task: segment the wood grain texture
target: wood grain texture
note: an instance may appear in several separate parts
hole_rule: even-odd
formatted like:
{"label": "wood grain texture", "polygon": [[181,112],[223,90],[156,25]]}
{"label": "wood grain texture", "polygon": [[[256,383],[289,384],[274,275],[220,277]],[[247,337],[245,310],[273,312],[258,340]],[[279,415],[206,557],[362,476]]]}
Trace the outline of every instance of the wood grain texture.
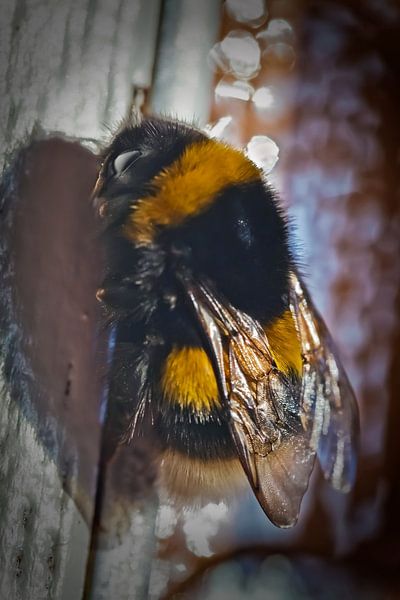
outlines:
{"label": "wood grain texture", "polygon": [[49,460],[45,449],[38,441],[35,428],[21,416],[20,408],[9,398],[2,397],[2,407],[0,427],[0,444],[3,458],[0,473],[2,492],[0,499],[1,537],[0,558],[1,567],[0,582],[0,597],[12,600],[34,598],[38,600],[56,598],[67,600],[81,597],[86,565],[86,552],[89,541],[90,532],[71,497],[62,488],[59,472],[55,463]]}
{"label": "wood grain texture", "polygon": [[69,135],[98,138],[106,127],[124,117],[131,100],[132,84],[150,86],[161,0],[118,0],[111,2],[104,0],[62,1],[6,0],[2,5],[2,16],[0,28],[0,136],[7,151],[38,122],[46,130],[63,132]]}
{"label": "wood grain texture", "polygon": [[0,564],[0,598],[79,598],[82,593],[96,490],[101,428],[100,414],[103,377],[100,368],[104,352],[98,330],[99,316],[94,292],[101,277],[102,265],[91,207],[88,198],[96,173],[97,161],[93,155],[76,143],[53,138],[32,143],[23,150],[3,180],[1,221],[0,226],[2,243],[0,267],[1,291],[1,351],[3,383],[1,391],[0,432],[1,459],[0,464]]}

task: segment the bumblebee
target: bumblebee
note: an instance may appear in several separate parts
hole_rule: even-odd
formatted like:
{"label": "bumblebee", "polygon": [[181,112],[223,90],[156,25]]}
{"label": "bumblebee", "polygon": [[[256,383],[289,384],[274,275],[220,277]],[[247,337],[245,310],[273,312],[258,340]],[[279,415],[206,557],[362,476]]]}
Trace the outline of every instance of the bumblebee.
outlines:
{"label": "bumblebee", "polygon": [[124,404],[123,441],[130,441],[148,419],[161,446],[160,477],[169,491],[179,497],[219,493],[221,488],[245,474],[263,510],[275,525],[286,528],[295,524],[316,456],[326,477],[337,490],[348,491],[354,482],[358,423],[356,400],[325,325],[314,306],[300,276],[289,241],[287,220],[262,172],[240,151],[205,135],[202,131],[175,120],[149,118],[124,123],[102,154],[102,164],[93,195],[104,229],[106,241],[107,273],[98,294],[116,328],[116,355],[119,361],[119,401]]}

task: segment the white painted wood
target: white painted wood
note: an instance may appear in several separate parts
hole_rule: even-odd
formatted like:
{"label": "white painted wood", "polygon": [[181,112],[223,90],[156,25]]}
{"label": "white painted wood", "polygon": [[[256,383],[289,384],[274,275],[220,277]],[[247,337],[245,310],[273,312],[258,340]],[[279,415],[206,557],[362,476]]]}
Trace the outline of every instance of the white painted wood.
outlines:
{"label": "white painted wood", "polygon": [[211,101],[213,74],[207,63],[208,53],[217,39],[221,17],[222,3],[217,0],[165,0],[163,18],[160,34],[160,45],[157,57],[154,81],[151,97],[151,107],[154,112],[178,117],[191,123],[195,122],[202,126],[207,123]]}
{"label": "white painted wood", "polygon": [[131,101],[132,85],[150,86],[161,0],[85,0],[78,2],[71,0],[38,2],[34,0],[5,0],[2,4],[2,15],[0,29],[0,138],[4,147],[9,148],[30,130],[36,121],[46,130],[63,132],[74,136],[99,138],[104,132],[104,126],[110,126],[124,116]]}

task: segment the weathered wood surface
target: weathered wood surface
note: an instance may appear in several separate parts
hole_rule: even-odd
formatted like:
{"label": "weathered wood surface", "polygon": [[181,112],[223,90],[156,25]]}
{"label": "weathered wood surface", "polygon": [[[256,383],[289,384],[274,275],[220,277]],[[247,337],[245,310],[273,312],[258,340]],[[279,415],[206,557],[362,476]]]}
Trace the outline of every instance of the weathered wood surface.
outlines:
{"label": "weathered wood surface", "polygon": [[12,148],[17,140],[29,132],[37,120],[45,130],[62,132],[73,136],[98,138],[104,125],[108,126],[124,116],[131,101],[132,85],[150,86],[161,0],[118,0],[111,2],[104,0],[85,0],[79,3],[69,0],[60,2],[25,0],[5,0],[2,4],[2,16],[0,30],[0,96],[1,100],[0,119],[0,134],[3,150]]}
{"label": "weathered wood surface", "polygon": [[98,333],[99,313],[92,293],[101,276],[102,265],[88,196],[96,174],[96,161],[93,155],[76,143],[53,139],[30,143],[7,178],[8,184],[4,190],[1,229],[2,246],[1,263],[2,358],[4,363],[0,425],[1,462],[0,525],[1,535],[0,558],[0,598],[79,598],[82,592],[96,488],[101,429],[100,410],[102,375],[98,367],[102,350]]}

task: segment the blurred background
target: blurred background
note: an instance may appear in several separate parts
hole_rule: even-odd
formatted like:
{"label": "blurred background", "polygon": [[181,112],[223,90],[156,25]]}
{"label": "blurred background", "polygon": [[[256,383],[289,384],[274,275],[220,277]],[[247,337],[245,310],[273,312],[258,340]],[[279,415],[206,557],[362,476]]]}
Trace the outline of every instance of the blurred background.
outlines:
{"label": "blurred background", "polygon": [[[400,68],[396,41],[400,20],[400,6],[388,0],[363,2],[337,1],[300,2],[292,0],[226,0],[223,4],[221,29],[217,40],[208,53],[208,66],[214,72],[212,101],[208,121],[209,133],[247,150],[249,156],[265,170],[294,223],[293,242],[304,265],[308,286],[334,337],[358,399],[361,413],[361,444],[357,485],[347,498],[331,490],[319,473],[314,473],[298,525],[289,531],[280,531],[268,523],[254,498],[205,507],[198,527],[192,515],[179,520],[174,532],[162,525],[171,521],[172,508],[162,507],[159,518],[164,557],[176,552],[176,580],[199,567],[204,577],[191,576],[190,583],[196,582],[198,598],[337,598],[379,598],[400,597],[398,574],[400,564],[399,519],[399,455],[398,433],[400,422],[398,364],[399,330],[398,314],[400,217],[398,192]],[[194,598],[191,588],[177,585],[187,598]],[[176,536],[183,538],[191,554],[181,548]]]}
{"label": "blurred background", "polygon": [[[244,149],[266,173],[293,222],[292,240],[303,266],[310,293],[328,325],[357,396],[361,415],[361,444],[356,488],[346,497],[330,489],[316,468],[303,503],[299,523],[291,530],[280,530],[270,524],[251,493],[179,511],[170,499],[147,491],[139,497],[132,490],[132,470],[126,451],[98,478],[101,436],[96,434],[86,484],[79,479],[79,470],[89,454],[78,444],[89,429],[79,430],[65,415],[89,410],[78,393],[76,406],[65,407],[65,398],[55,390],[48,401],[8,397],[0,426],[3,457],[15,453],[29,458],[29,469],[21,478],[21,465],[3,460],[1,507],[6,530],[0,552],[6,566],[0,579],[0,591],[8,598],[150,598],[287,600],[328,598],[400,599],[400,418],[399,255],[400,233],[399,171],[400,129],[400,61],[399,54],[400,8],[396,0],[202,0],[169,0],[98,2],[23,3],[10,1],[4,7],[3,34],[0,38],[2,95],[0,129],[6,150],[0,156],[5,165],[15,144],[38,124],[40,130],[61,132],[64,139],[82,137],[90,148],[112,128],[134,106],[149,114],[170,114],[194,122],[212,135]],[[68,439],[73,449],[67,469],[76,485],[49,465]],[[88,190],[95,170],[93,158],[80,156],[75,173],[89,172]],[[76,487],[88,485],[84,519],[75,507]],[[103,426],[104,405],[96,400],[91,404],[97,427]],[[42,473],[46,464],[47,479],[39,490],[31,473]],[[40,176],[44,199],[47,175],[45,168]],[[38,583],[45,574],[47,584],[43,590]],[[77,281],[75,271],[63,279]],[[65,356],[65,373],[73,362]],[[34,419],[24,403],[33,404]],[[31,292],[39,297],[48,286]],[[146,473],[145,451],[140,469]],[[41,389],[50,389],[46,377]],[[92,337],[87,351],[93,351]]]}

